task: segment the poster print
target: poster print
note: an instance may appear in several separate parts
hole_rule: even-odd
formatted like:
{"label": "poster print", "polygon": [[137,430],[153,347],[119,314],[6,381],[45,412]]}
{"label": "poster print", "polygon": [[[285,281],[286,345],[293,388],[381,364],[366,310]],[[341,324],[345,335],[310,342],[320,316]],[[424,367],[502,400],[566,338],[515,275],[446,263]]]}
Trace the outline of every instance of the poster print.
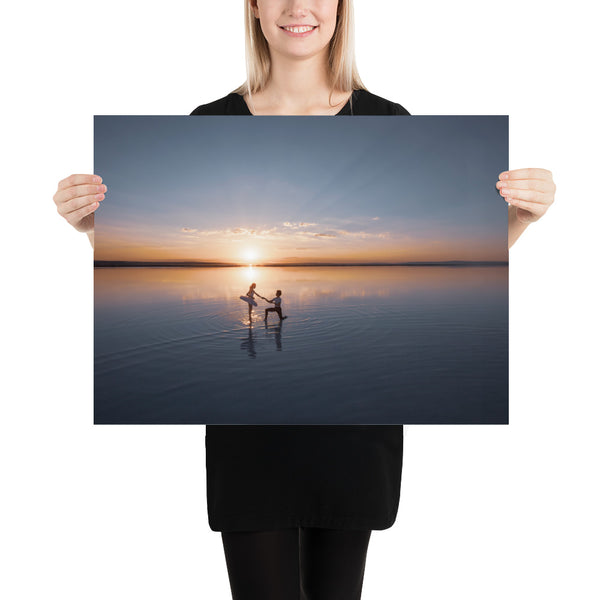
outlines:
{"label": "poster print", "polygon": [[508,117],[419,117],[144,117],[100,116],[95,118],[95,168],[109,188],[95,216],[95,358],[94,423],[325,424],[508,423],[508,266],[506,205],[495,189],[498,174],[508,168]]}

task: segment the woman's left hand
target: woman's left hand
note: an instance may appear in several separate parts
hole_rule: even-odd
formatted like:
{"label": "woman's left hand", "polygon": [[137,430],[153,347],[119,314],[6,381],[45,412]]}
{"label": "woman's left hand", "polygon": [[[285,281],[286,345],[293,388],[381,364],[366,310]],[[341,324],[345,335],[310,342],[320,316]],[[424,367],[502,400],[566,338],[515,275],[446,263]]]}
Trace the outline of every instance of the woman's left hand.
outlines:
{"label": "woman's left hand", "polygon": [[537,168],[530,168],[506,171],[499,174],[499,180],[496,185],[500,193],[508,203],[516,208],[516,214],[519,221],[526,224],[536,221],[542,217],[553,202],[556,189],[551,172],[545,169]]}

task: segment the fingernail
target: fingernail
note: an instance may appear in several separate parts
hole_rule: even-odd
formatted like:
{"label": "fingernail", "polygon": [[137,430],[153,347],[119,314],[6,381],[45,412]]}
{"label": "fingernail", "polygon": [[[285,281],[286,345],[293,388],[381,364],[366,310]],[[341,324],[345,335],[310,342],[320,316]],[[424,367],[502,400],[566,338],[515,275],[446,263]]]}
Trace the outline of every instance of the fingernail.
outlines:
{"label": "fingernail", "polygon": [[97,194],[95,197],[96,200],[102,200],[104,198],[104,194]]}
{"label": "fingernail", "polygon": [[94,181],[96,183],[100,183],[102,182],[102,178],[99,176],[94,176],[93,182]]}
{"label": "fingernail", "polygon": [[500,179],[504,180],[508,179],[508,172],[504,172],[499,175]]}

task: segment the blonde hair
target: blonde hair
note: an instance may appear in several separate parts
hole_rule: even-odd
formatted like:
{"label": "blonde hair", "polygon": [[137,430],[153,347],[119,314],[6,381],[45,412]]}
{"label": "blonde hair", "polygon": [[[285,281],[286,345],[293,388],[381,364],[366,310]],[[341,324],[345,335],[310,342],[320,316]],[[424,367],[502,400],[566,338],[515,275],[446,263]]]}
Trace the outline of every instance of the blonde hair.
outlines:
{"label": "blonde hair", "polygon": [[[338,13],[336,25],[329,47],[330,87],[331,87],[329,101],[331,105],[331,96],[335,90],[347,92],[359,89],[367,90],[360,78],[356,65],[354,49],[354,14],[352,0],[338,0]],[[246,81],[232,92],[243,95],[248,94],[251,100],[252,94],[261,91],[266,85],[270,77],[271,61],[268,43],[262,31],[259,19],[255,17],[250,5],[250,0],[245,0],[245,29],[246,69],[247,77]],[[350,97],[350,106],[353,101]]]}

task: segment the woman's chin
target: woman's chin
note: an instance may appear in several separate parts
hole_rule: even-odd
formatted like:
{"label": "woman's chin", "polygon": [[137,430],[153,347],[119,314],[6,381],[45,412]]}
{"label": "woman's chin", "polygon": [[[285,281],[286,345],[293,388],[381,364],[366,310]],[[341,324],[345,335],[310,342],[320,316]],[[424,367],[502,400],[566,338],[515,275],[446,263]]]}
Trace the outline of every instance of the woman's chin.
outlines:
{"label": "woman's chin", "polygon": [[273,51],[289,60],[301,60],[311,58],[322,53],[328,55],[328,46],[320,47],[310,46],[301,47],[298,45],[293,46],[289,44],[284,45],[280,45],[277,47],[271,47]]}

